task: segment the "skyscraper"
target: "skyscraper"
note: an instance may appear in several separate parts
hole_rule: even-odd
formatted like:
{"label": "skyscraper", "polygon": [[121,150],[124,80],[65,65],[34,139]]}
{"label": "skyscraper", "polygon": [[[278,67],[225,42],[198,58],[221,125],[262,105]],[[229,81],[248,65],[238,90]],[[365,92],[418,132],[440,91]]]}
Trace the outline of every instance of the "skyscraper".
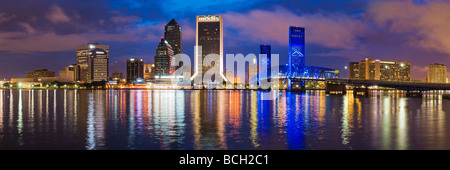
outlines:
{"label": "skyscraper", "polygon": [[427,82],[432,83],[447,83],[447,78],[446,74],[447,70],[445,65],[436,63],[434,63],[429,65],[428,66],[428,73]]}
{"label": "skyscraper", "polygon": [[[297,67],[301,67],[305,66],[305,28],[303,27],[299,27],[291,26],[289,29],[289,65],[292,66]],[[298,75],[293,75],[292,68],[293,67],[289,67],[289,74],[291,77],[295,77]]]}
{"label": "skyscraper", "polygon": [[260,45],[260,54],[265,55],[266,55],[267,58],[261,58],[261,62],[260,65],[264,65],[263,64],[267,66],[267,77],[270,77],[271,76],[270,72],[271,62],[271,46],[269,45],[263,44],[265,45]]}
{"label": "skyscraper", "polygon": [[176,19],[172,19],[169,23],[165,25],[164,35],[164,39],[170,44],[174,53],[174,55],[181,53],[182,53],[182,27],[174,20]]}
{"label": "skyscraper", "polygon": [[112,80],[119,81],[121,81],[123,78],[123,73],[119,72],[118,71],[118,64],[116,60],[115,65],[115,70],[112,74]]}
{"label": "skyscraper", "polygon": [[143,78],[144,74],[144,63],[143,59],[137,58],[130,58],[132,59],[127,59],[127,83],[130,83],[134,81],[139,78]]}
{"label": "skyscraper", "polygon": [[[194,74],[191,80],[197,76],[203,76],[207,71],[213,67],[213,66],[204,66],[203,63],[210,63],[213,61],[204,61],[206,56],[210,54],[216,54],[220,56],[219,62],[214,62],[214,66],[219,67],[220,68],[219,73],[222,78],[227,81],[223,73],[224,64],[223,57],[223,20],[221,15],[201,15],[196,17],[196,47],[201,47],[201,50],[198,50],[194,55],[195,59],[194,64]],[[219,76],[218,74],[214,76]],[[200,75],[199,73],[203,73]]]}
{"label": "skyscraper", "polygon": [[170,44],[163,38],[161,38],[161,40],[156,49],[156,56],[154,57],[155,69],[155,75],[170,75],[175,71],[175,67],[172,66],[171,63],[174,58],[174,53],[172,48]]}
{"label": "skyscraper", "polygon": [[90,83],[94,81],[107,81],[109,73],[109,45],[101,45],[98,43],[88,43],[81,45],[77,46],[77,64],[80,69],[80,74],[78,81],[86,83]]}

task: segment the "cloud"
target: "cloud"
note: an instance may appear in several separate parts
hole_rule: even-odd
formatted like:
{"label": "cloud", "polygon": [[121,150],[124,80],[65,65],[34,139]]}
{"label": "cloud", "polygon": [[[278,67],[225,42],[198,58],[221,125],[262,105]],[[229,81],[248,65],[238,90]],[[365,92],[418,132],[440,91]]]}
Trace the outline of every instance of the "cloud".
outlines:
{"label": "cloud", "polygon": [[60,6],[56,5],[51,5],[49,11],[46,16],[48,20],[49,20],[53,23],[65,22],[69,22],[70,20],[70,19],[63,10]]}
{"label": "cloud", "polygon": [[450,25],[449,19],[450,19],[450,1],[427,1],[421,4],[417,4],[412,1],[380,1],[376,2],[372,2],[367,9],[368,14],[379,27],[387,27],[389,32],[400,34],[408,38],[407,41],[411,46],[418,47],[425,49],[438,51],[446,54],[450,54],[450,39],[449,35]]}
{"label": "cloud", "polygon": [[115,17],[111,17],[111,19],[114,23],[119,24],[124,24],[135,23],[142,20],[140,17],[134,16],[113,16]]}
{"label": "cloud", "polygon": [[19,22],[18,25],[25,29],[25,31],[29,34],[34,34],[36,32],[34,28],[28,23],[23,22]]}
{"label": "cloud", "polygon": [[77,45],[83,44],[89,42],[107,42],[111,43],[131,42],[142,42],[157,41],[162,35],[164,23],[160,23],[156,25],[149,25],[141,26],[136,28],[132,27],[128,27],[122,31],[110,32],[90,32],[82,33],[60,34],[50,31],[37,30],[30,26],[30,24],[22,22],[18,24],[26,30],[23,32],[0,32],[0,51],[6,51],[12,53],[21,53],[44,52],[51,52],[74,51]]}
{"label": "cloud", "polygon": [[75,34],[63,35],[58,35],[54,33],[48,32],[50,33],[36,33],[32,34],[21,32],[8,32],[6,33],[0,33],[0,51],[7,51],[13,53],[20,53],[43,52],[52,52],[72,50],[75,49],[76,45],[83,43],[88,42],[88,39]]}
{"label": "cloud", "polygon": [[2,12],[0,14],[0,23],[8,22],[10,20],[16,17],[15,15],[7,15],[6,13]]}
{"label": "cloud", "polygon": [[297,15],[284,8],[277,8],[273,11],[257,10],[252,10],[246,13],[228,12],[223,15],[226,26],[229,34],[234,34],[235,37],[245,37],[245,41],[250,41],[262,43],[276,43],[282,45],[287,45],[289,41],[288,38],[288,30],[289,26],[300,26],[305,27],[307,43],[315,44],[331,48],[350,49],[355,49],[358,45],[358,37],[363,33],[366,28],[365,23],[358,19],[351,16],[337,13],[321,13]]}

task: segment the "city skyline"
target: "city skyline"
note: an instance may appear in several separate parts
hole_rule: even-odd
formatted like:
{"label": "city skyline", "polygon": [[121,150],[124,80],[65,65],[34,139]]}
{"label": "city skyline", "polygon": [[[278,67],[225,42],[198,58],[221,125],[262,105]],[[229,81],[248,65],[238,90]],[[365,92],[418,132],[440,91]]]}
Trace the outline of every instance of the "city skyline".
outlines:
{"label": "city skyline", "polygon": [[[192,57],[195,43],[195,16],[205,14],[224,15],[224,53],[259,53],[259,44],[271,44],[273,53],[280,54],[281,64],[286,62],[288,47],[287,27],[292,25],[305,27],[307,31],[306,41],[307,57],[306,64],[337,69],[341,70],[346,78],[347,74],[343,68],[351,61],[358,61],[364,58],[374,58],[384,60],[401,60],[411,62],[411,78],[424,80],[427,74],[427,65],[433,63],[441,63],[447,65],[449,52],[443,35],[448,25],[438,27],[432,23],[441,23],[442,18],[450,14],[448,12],[438,15],[432,11],[450,6],[447,1],[372,1],[366,2],[348,1],[340,2],[322,1],[317,3],[307,2],[285,1],[280,2],[264,1],[257,3],[249,1],[240,7],[234,6],[240,1],[224,2],[200,2],[192,11],[183,8],[193,2],[183,2],[172,1],[168,4],[177,3],[176,9],[161,8],[166,4],[152,4],[158,2],[113,1],[108,3],[99,1],[71,7],[74,1],[45,1],[39,4],[29,1],[19,1],[15,2],[4,2],[0,14],[0,78],[25,77],[26,71],[19,71],[18,64],[25,61],[24,68],[28,71],[43,68],[53,71],[57,71],[68,65],[75,63],[75,49],[77,45],[89,42],[98,42],[111,46],[110,62],[118,61],[120,66],[119,72],[125,72],[124,66],[128,58],[142,58],[153,64],[154,49],[160,37],[164,35],[164,27],[173,17],[183,28],[183,52]],[[411,18],[401,13],[415,15],[414,11],[421,12],[416,23],[409,23]],[[408,10],[396,11],[394,6],[404,6]],[[14,3],[28,2],[30,7],[23,7]],[[100,6],[100,10],[83,5],[93,5]],[[84,11],[90,11],[93,15],[86,15]],[[113,65],[109,64],[109,69],[113,70]],[[30,8],[35,10],[25,10],[21,8]],[[131,13],[128,9],[135,9]]]}

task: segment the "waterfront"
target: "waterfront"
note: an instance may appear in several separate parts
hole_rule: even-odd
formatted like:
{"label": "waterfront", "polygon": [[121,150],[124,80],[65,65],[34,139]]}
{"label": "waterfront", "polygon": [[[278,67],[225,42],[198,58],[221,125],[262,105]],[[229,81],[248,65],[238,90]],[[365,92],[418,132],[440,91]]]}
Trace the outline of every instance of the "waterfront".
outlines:
{"label": "waterfront", "polygon": [[344,95],[326,95],[324,91],[291,92],[279,91],[275,100],[261,100],[262,91],[238,90],[86,90],[0,89],[0,149],[64,149],[87,150],[195,150],[218,149],[232,150],[236,149],[253,150],[325,150],[420,150],[424,149],[443,150],[450,149],[450,135],[449,128],[450,117],[446,115],[450,110],[449,100],[443,99],[440,94],[429,93],[419,97],[407,97],[403,94],[390,92],[373,92],[367,97],[350,94]]}

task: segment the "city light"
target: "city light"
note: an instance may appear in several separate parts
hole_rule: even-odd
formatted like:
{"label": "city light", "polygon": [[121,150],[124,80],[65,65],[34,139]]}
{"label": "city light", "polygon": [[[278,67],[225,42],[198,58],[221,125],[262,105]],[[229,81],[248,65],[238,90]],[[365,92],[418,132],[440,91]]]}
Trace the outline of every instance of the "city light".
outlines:
{"label": "city light", "polygon": [[[445,105],[450,99],[450,93],[445,56],[450,54],[446,43],[450,2],[415,1],[345,2],[333,8],[330,2],[288,1],[262,1],[257,4],[246,1],[171,2],[148,3],[133,0],[122,3],[86,2],[78,6],[71,2],[34,2],[26,7],[7,1],[0,3],[0,63],[3,77],[0,83],[0,149],[69,149],[92,150],[112,149],[149,150],[245,150],[284,149],[288,150],[327,149],[348,150],[371,149],[448,149],[449,108]],[[213,163],[220,164],[224,162],[215,155]],[[270,156],[270,160],[289,160],[278,157]],[[156,152],[156,157],[165,157]],[[197,157],[204,155],[188,154]]]}

